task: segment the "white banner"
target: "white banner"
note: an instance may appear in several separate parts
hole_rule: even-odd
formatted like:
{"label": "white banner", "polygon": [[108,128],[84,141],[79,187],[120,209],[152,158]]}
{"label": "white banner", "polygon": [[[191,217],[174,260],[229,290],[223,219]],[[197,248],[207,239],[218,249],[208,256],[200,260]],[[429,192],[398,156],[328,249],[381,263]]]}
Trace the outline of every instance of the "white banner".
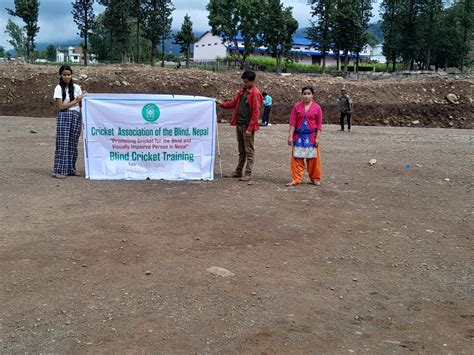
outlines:
{"label": "white banner", "polygon": [[132,180],[156,179],[177,180],[213,180],[216,128],[216,118],[215,99],[204,97],[169,95],[127,94],[87,94],[83,100],[82,112],[86,178],[97,180],[127,179]]}

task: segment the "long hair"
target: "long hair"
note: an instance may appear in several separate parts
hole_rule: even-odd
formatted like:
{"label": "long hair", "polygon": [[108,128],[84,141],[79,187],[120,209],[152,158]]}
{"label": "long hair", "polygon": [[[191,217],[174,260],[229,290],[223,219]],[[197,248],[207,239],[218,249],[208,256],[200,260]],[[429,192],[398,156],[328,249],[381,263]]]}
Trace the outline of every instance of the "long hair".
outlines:
{"label": "long hair", "polygon": [[[68,90],[70,101],[73,101],[75,97],[74,96],[74,88],[73,81],[72,77],[68,84],[63,81],[61,76],[60,78],[59,85],[61,86],[62,92],[62,99],[64,103],[64,101],[66,97],[66,85],[68,88]],[[59,74],[62,75],[63,71],[66,70],[70,71],[72,75],[72,70],[70,66],[68,65],[62,65],[59,70]]]}

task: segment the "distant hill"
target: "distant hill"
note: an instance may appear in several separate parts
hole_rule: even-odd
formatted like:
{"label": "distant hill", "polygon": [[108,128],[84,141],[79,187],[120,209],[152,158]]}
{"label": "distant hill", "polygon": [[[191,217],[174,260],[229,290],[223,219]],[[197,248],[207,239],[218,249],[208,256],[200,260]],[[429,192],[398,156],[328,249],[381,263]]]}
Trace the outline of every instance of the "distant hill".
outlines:
{"label": "distant hill", "polygon": [[374,34],[377,38],[380,43],[383,42],[384,38],[384,36],[381,27],[381,21],[380,21],[376,23],[370,23],[368,27],[368,32],[370,32]]}
{"label": "distant hill", "polygon": [[294,37],[302,38],[306,38],[306,32],[307,28],[300,28],[294,33]]}
{"label": "distant hill", "polygon": [[[383,38],[383,33],[381,27],[381,21],[380,21],[376,23],[370,23],[368,27],[368,31],[373,33],[377,38],[379,42],[383,42],[384,36]],[[300,28],[295,32],[294,37],[306,38],[306,32],[307,28]]]}

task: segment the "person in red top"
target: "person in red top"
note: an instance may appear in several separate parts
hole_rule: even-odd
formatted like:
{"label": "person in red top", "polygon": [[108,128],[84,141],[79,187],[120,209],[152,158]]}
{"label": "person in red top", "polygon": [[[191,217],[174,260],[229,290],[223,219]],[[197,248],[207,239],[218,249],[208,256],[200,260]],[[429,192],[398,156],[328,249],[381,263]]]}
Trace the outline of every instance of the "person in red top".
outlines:
{"label": "person in red top", "polygon": [[291,171],[292,181],[286,184],[288,186],[294,186],[300,184],[302,180],[306,161],[307,170],[312,184],[319,186],[322,174],[320,150],[319,144],[320,140],[322,125],[322,112],[321,108],[314,100],[314,90],[312,86],[305,86],[302,90],[302,100],[294,106],[290,116],[290,125],[288,137],[288,145],[292,146]]}
{"label": "person in red top", "polygon": [[[232,126],[236,126],[236,132],[239,154],[239,159],[238,164],[235,170],[230,177],[238,178],[242,181],[251,182],[252,169],[254,162],[254,137],[255,133],[259,128],[259,122],[260,110],[263,101],[263,97],[260,91],[255,85],[256,74],[252,71],[247,70],[242,74],[241,78],[243,82],[243,87],[237,92],[232,100],[223,102],[219,100],[216,101],[217,105],[225,109],[234,109],[230,123]],[[245,163],[245,174],[243,173]]]}

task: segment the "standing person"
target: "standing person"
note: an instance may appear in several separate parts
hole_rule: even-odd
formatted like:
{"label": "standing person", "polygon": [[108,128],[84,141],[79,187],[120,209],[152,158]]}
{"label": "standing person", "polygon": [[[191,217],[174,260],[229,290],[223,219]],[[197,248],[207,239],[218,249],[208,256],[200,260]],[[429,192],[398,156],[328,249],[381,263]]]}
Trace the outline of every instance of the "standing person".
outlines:
{"label": "standing person", "polygon": [[[254,162],[254,137],[255,133],[259,128],[259,124],[260,108],[262,104],[263,97],[259,90],[255,85],[256,74],[252,71],[247,70],[242,74],[241,78],[243,82],[243,87],[235,94],[234,98],[230,101],[223,102],[219,100],[216,101],[217,105],[225,109],[234,109],[230,124],[236,127],[236,132],[239,154],[239,159],[238,164],[235,170],[230,177],[238,178],[242,181],[251,183],[252,169]],[[244,174],[244,165],[246,165]]]}
{"label": "standing person", "polygon": [[341,92],[341,97],[339,98],[340,114],[340,121],[341,131],[344,131],[344,118],[347,117],[347,121],[348,131],[349,133],[351,129],[352,117],[353,107],[353,103],[351,98],[348,94],[346,89],[342,87]]}
{"label": "standing person", "polygon": [[272,98],[268,93],[264,92],[262,93],[264,100],[264,110],[262,118],[262,126],[266,126],[271,125],[269,122],[269,116],[272,104]]}
{"label": "standing person", "polygon": [[312,86],[305,86],[302,90],[302,100],[294,106],[290,116],[290,124],[288,138],[288,145],[292,147],[291,166],[290,164],[292,181],[286,184],[286,186],[295,186],[301,183],[305,167],[305,159],[306,161],[306,168],[313,185],[319,186],[322,174],[322,169],[319,143],[321,134],[322,124],[322,112],[321,108],[314,100],[314,90]]}
{"label": "standing person", "polygon": [[75,176],[82,176],[76,169],[76,163],[78,152],[78,142],[81,131],[81,117],[79,104],[83,98],[82,91],[79,85],[73,83],[72,74],[72,70],[70,66],[64,65],[59,68],[60,77],[59,84],[55,87],[54,94],[54,99],[56,100],[59,110],[57,117],[56,140],[56,148],[54,162],[54,170],[53,177],[63,179],[68,175]]}

